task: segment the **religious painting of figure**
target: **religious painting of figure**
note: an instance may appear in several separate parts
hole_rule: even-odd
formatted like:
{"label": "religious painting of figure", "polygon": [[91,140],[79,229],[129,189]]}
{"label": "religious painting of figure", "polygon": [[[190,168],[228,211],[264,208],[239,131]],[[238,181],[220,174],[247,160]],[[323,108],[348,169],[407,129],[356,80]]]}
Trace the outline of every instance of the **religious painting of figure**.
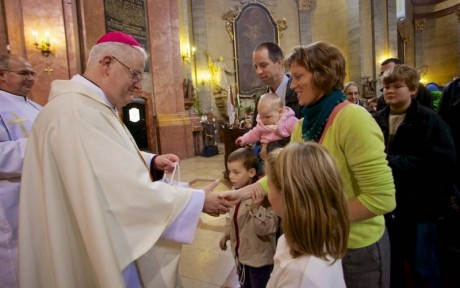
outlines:
{"label": "religious painting of figure", "polygon": [[260,43],[268,41],[278,43],[278,28],[270,13],[265,6],[259,3],[249,3],[244,6],[242,10],[237,16],[234,23],[236,59],[238,91],[241,96],[251,96],[264,86],[255,73],[252,61],[252,55],[253,51]]}

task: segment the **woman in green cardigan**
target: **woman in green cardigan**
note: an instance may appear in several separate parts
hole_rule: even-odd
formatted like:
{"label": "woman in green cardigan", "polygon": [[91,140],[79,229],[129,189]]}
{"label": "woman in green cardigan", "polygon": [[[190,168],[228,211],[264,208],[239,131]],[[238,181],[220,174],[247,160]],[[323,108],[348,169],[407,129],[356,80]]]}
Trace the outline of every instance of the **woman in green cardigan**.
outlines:
{"label": "woman in green cardigan", "polygon": [[[384,147],[383,137],[380,129],[371,116],[363,107],[353,104],[343,105],[345,97],[341,90],[345,76],[345,60],[338,48],[323,42],[318,42],[305,46],[296,46],[286,60],[286,65],[290,70],[292,79],[291,88],[296,91],[302,110],[303,118],[297,123],[291,136],[291,142],[312,141],[321,143],[334,157],[342,176],[349,208],[350,232],[346,254],[342,261],[347,287],[389,287],[390,256],[389,245],[383,214],[390,212],[395,208],[395,192],[392,174],[387,162]],[[268,192],[267,179],[263,178],[256,183],[241,190],[223,192],[221,196],[237,201],[249,197],[252,190],[261,188]]]}

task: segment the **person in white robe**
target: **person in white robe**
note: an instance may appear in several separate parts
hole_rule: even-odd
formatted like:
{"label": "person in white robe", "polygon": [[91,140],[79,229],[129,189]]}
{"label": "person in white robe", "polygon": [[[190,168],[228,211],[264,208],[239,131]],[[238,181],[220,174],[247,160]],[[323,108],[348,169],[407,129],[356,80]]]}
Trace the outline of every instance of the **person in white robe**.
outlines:
{"label": "person in white robe", "polygon": [[[109,32],[100,38],[90,52],[85,73],[68,80],[57,80],[52,83],[49,101],[37,118],[30,136],[24,163],[19,214],[19,278],[21,287],[112,287],[177,287],[181,285],[177,275],[177,267],[179,255],[178,243],[191,243],[202,210],[214,215],[227,212],[230,204],[212,192],[213,184],[201,191],[171,186],[159,181],[152,182],[149,171],[152,154],[140,152],[129,132],[117,115],[116,108],[122,107],[131,102],[133,92],[142,88],[142,75],[147,57],[145,51],[132,36],[119,32]],[[177,159],[171,156],[154,158],[154,165],[161,169],[171,169]]]}
{"label": "person in white robe", "polygon": [[18,217],[19,198],[21,175],[25,149],[28,140],[28,136],[38,112],[41,110],[41,106],[27,98],[35,82],[35,72],[30,63],[21,57],[10,54],[2,54],[0,58],[0,287],[18,288],[17,263]]}

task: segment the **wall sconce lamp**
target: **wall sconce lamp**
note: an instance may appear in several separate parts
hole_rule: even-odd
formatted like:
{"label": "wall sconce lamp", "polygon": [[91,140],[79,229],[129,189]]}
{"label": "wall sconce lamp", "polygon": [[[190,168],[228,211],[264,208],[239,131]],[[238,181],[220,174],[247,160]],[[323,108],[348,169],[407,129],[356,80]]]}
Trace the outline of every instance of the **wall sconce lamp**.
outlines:
{"label": "wall sconce lamp", "polygon": [[183,51],[181,53],[181,57],[183,62],[189,62],[194,56],[196,49],[195,47],[191,47],[187,45]]}
{"label": "wall sconce lamp", "polygon": [[39,40],[38,33],[35,31],[33,31],[34,41],[33,45],[34,45],[36,50],[39,50],[42,54],[43,56],[48,57],[51,53],[51,48],[50,37],[48,32],[45,32],[45,37],[40,39]]}

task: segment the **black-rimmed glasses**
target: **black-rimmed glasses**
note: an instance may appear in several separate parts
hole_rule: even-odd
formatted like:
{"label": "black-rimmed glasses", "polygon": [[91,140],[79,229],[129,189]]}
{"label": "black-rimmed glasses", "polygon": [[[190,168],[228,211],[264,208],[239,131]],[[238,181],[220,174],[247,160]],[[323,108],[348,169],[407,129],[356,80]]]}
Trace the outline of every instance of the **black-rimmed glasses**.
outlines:
{"label": "black-rimmed glasses", "polygon": [[131,68],[118,59],[114,56],[111,57],[114,59],[127,69],[133,82],[136,83],[142,80],[143,77],[142,72],[137,72],[135,71]]}

